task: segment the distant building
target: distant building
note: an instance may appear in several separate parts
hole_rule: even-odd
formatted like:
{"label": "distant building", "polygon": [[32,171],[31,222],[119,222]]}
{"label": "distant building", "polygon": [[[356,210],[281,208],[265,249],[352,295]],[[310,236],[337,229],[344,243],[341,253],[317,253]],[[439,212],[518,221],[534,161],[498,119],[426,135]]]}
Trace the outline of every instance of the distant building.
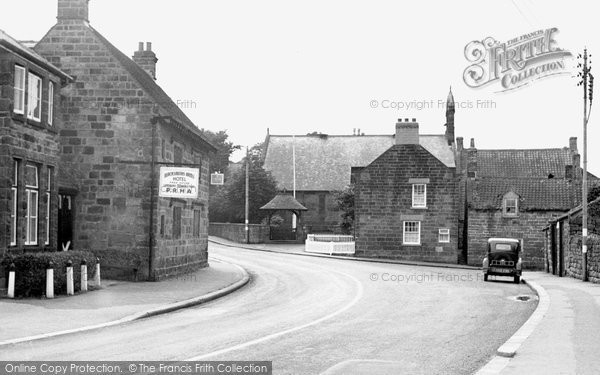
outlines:
{"label": "distant building", "polygon": [[[37,52],[75,78],[75,82],[62,90],[62,124],[60,128],[60,163],[59,180],[65,183],[58,188],[62,201],[73,212],[64,225],[72,231],[72,237],[61,239],[65,243],[69,240],[72,248],[92,250],[100,256],[103,267],[113,276],[158,279],[207,266],[207,247],[209,156],[215,149],[201,134],[199,130],[161,88],[155,83],[157,58],[149,43],[141,44],[131,59],[121,52],[88,23],[88,0],[58,0],[58,21],[34,48]],[[159,166],[189,166],[200,168],[198,199],[161,198],[157,195]]]}
{"label": "distant building", "polygon": [[[309,233],[337,230],[341,216],[334,203],[333,192],[344,189],[351,181],[356,183],[355,217],[356,255],[361,256],[471,264],[480,266],[488,237],[516,237],[525,239],[525,265],[529,268],[542,268],[544,261],[544,237],[542,230],[548,221],[568,211],[580,202],[582,172],[576,138],[570,138],[569,147],[561,148],[514,150],[477,150],[473,139],[469,148],[464,148],[462,136],[455,139],[455,104],[451,91],[447,97],[445,133],[436,135],[420,135],[417,121],[398,120],[395,135],[349,136],[314,134],[303,136],[267,135],[265,169],[270,170],[282,189],[293,190],[294,168],[297,199],[309,209],[303,217]],[[589,174],[590,181],[598,180]]]}
{"label": "distant building", "polygon": [[453,149],[448,143],[447,135],[420,136],[418,124],[413,118],[412,122],[399,120],[396,126],[395,144],[357,174],[355,190],[355,215],[356,255],[368,257],[387,258],[454,263],[458,262],[458,186],[459,176],[456,172],[455,157]]}
{"label": "distant building", "polygon": [[[42,251],[55,250],[57,246],[59,210],[58,196],[59,182],[56,175],[62,170],[59,157],[59,139],[58,130],[62,125],[60,89],[72,81],[71,77],[34,51],[17,42],[7,34],[0,30],[0,227],[0,258],[9,253],[21,253],[25,251]],[[0,267],[0,288],[4,287],[4,270]]]}

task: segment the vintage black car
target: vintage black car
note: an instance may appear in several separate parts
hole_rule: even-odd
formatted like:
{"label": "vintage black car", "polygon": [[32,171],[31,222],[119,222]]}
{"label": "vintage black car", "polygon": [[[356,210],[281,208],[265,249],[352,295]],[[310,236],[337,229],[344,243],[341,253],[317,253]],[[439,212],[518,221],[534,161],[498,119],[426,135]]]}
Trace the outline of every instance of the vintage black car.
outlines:
{"label": "vintage black car", "polygon": [[523,241],[519,239],[509,238],[489,238],[487,246],[487,256],[484,258],[482,267],[484,276],[484,281],[488,281],[488,275],[505,276],[513,277],[515,283],[519,283],[522,272],[522,261],[521,256]]}

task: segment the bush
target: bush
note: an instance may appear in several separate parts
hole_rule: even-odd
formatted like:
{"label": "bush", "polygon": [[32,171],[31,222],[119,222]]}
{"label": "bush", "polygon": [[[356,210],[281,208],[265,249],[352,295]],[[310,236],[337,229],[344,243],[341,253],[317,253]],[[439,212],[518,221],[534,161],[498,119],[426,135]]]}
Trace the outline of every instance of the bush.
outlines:
{"label": "bush", "polygon": [[75,291],[80,290],[80,266],[83,260],[87,261],[88,269],[88,277],[92,276],[95,268],[96,258],[93,253],[86,251],[68,251],[66,252],[52,252],[28,253],[13,255],[8,255],[1,260],[0,265],[6,269],[7,273],[10,265],[14,262],[15,268],[15,295],[21,297],[40,296],[45,295],[46,287],[46,270],[50,261],[52,261],[54,270],[54,286],[55,294],[66,294],[66,272],[67,262],[71,259],[74,272],[74,283]]}

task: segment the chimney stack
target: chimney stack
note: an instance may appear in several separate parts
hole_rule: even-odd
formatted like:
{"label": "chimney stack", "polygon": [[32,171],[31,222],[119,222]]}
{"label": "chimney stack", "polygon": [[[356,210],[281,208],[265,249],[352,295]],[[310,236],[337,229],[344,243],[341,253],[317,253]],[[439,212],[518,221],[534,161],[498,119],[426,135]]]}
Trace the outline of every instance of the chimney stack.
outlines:
{"label": "chimney stack", "polygon": [[474,138],[471,138],[470,141],[470,148],[475,148],[475,143]]}
{"label": "chimney stack", "polygon": [[89,14],[89,0],[58,0],[58,11],[57,18],[59,22],[68,21],[82,21],[89,22],[88,18]]}
{"label": "chimney stack", "polygon": [[152,50],[152,46],[151,42],[146,42],[146,48],[144,51],[144,43],[140,41],[138,49],[139,50],[134,52],[133,61],[135,62],[142,68],[156,81],[156,64],[158,60],[155,54]]}
{"label": "chimney stack", "polygon": [[409,118],[406,118],[404,123],[400,118],[396,124],[395,145],[406,145],[410,144],[417,145],[419,144],[419,131],[418,124],[414,118],[409,122]]}
{"label": "chimney stack", "polygon": [[578,152],[577,145],[577,137],[570,137],[569,140],[569,147],[571,154],[577,153]]}
{"label": "chimney stack", "polygon": [[457,137],[456,139],[457,145],[457,149],[458,151],[462,151],[464,147],[463,144],[463,137]]}

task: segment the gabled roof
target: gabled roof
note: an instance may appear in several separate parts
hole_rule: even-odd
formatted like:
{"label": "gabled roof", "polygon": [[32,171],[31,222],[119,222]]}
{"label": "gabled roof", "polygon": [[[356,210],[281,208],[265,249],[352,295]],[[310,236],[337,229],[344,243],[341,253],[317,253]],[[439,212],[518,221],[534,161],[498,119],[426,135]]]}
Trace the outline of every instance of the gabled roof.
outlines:
{"label": "gabled roof", "polygon": [[571,154],[569,148],[556,148],[554,149],[493,150],[477,150],[478,177],[513,178],[547,178],[550,173],[556,178],[565,178],[565,165],[572,165]]}
{"label": "gabled roof", "polygon": [[105,46],[112,55],[133,78],[138,82],[140,86],[154,101],[159,107],[165,111],[167,115],[171,117],[188,131],[201,140],[210,148],[216,151],[216,147],[202,135],[199,129],[172,100],[146,71],[112,44],[97,31],[92,27],[88,25],[89,28],[93,33]]}
{"label": "gabled roof", "polygon": [[2,30],[0,30],[0,45],[1,45],[15,53],[37,64],[67,81],[72,81],[73,78],[55,66],[32,49],[27,47],[13,38]]}
{"label": "gabled roof", "polygon": [[[365,167],[372,162],[395,144],[395,137],[391,135],[367,135],[363,136],[341,135],[303,135],[299,136],[283,135],[269,135],[266,141],[266,154],[264,162],[264,168],[272,173],[280,189],[293,190],[293,156],[295,147],[296,171],[296,190],[307,191],[323,191],[342,190],[350,183],[351,167]],[[453,150],[448,146],[444,135],[419,135],[420,145],[448,167],[455,167]]]}
{"label": "gabled roof", "polygon": [[479,179],[469,181],[470,203],[470,207],[476,209],[492,209],[497,210],[502,209],[502,202],[504,195],[511,191],[515,193],[519,196],[519,209],[524,211],[543,210],[549,210],[566,211],[572,208],[576,203],[577,198],[575,192],[578,191],[581,184],[566,179],[522,178],[513,179],[505,178],[477,178]]}
{"label": "gabled roof", "polygon": [[291,194],[287,193],[280,193],[275,196],[272,200],[259,209],[262,210],[277,210],[306,211],[307,209],[294,198]]}

